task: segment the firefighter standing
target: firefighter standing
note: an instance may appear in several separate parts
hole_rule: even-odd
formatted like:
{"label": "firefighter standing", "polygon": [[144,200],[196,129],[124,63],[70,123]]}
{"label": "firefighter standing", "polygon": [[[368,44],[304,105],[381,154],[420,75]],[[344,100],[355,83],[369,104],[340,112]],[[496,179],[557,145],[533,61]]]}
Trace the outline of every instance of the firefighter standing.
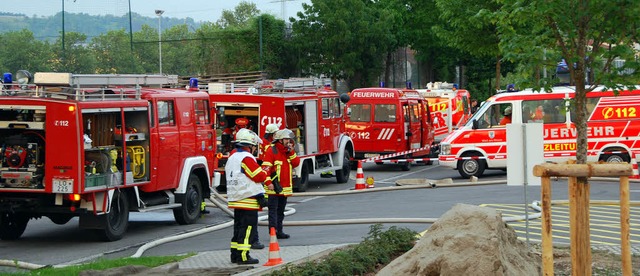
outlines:
{"label": "firefighter standing", "polygon": [[264,136],[262,140],[262,143],[260,151],[260,156],[259,154],[260,159],[263,159],[265,152],[272,146],[273,138],[274,135],[279,129],[278,125],[274,124],[268,124],[265,128],[265,132]]}
{"label": "firefighter standing", "polygon": [[265,193],[262,183],[267,177],[267,173],[261,169],[252,153],[258,145],[257,136],[254,132],[247,129],[240,129],[236,135],[236,147],[237,151],[230,156],[226,164],[225,168],[227,175],[227,185],[228,207],[234,210],[234,233],[231,242],[231,262],[241,264],[257,264],[260,260],[250,257],[249,252],[251,246],[250,241],[252,241],[251,232],[257,227],[258,219],[258,212],[261,208],[255,196]]}
{"label": "firefighter standing", "polygon": [[284,233],[282,224],[284,217],[284,212],[287,202],[287,198],[292,195],[293,181],[292,177],[293,169],[300,164],[300,159],[294,150],[295,136],[291,130],[286,129],[275,131],[273,144],[271,148],[265,152],[262,165],[267,171],[269,175],[264,183],[268,186],[266,190],[268,197],[269,228],[276,228],[276,235],[278,239],[286,239],[290,237],[289,235]]}

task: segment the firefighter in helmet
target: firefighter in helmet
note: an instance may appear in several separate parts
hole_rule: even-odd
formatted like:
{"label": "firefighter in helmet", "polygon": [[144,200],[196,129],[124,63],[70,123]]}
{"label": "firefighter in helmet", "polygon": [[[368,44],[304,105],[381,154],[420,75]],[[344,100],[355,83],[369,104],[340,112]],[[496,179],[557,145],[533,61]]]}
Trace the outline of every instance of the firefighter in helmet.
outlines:
{"label": "firefighter in helmet", "polygon": [[258,223],[258,211],[262,208],[257,197],[264,194],[264,189],[261,183],[266,180],[267,174],[258,164],[253,154],[256,150],[259,144],[259,137],[252,131],[248,129],[240,129],[236,135],[235,145],[236,151],[229,158],[226,164],[225,169],[227,176],[227,185],[228,207],[234,210],[234,229],[233,236],[231,240],[231,262],[241,264],[255,264],[260,263],[258,259],[252,258],[249,254],[252,239],[251,234]]}
{"label": "firefighter in helmet", "polygon": [[287,198],[292,195],[293,189],[293,169],[297,167],[300,163],[300,159],[296,154],[294,149],[295,143],[295,135],[290,129],[283,129],[275,132],[272,145],[265,153],[262,165],[269,175],[265,182],[268,201],[269,229],[275,228],[277,239],[286,239],[290,237],[289,235],[284,233],[282,224],[284,217],[284,212],[287,202]]}
{"label": "firefighter in helmet", "polygon": [[260,150],[259,158],[263,160],[264,154],[271,146],[273,141],[273,137],[275,133],[275,132],[279,130],[279,128],[277,124],[268,124],[265,128],[265,133],[262,139],[262,144]]}

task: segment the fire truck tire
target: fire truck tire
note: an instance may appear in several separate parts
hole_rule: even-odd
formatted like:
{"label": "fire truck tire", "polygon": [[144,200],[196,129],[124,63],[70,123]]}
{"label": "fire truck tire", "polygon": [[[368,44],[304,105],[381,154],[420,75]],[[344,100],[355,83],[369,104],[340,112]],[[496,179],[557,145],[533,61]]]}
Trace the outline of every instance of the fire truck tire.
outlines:
{"label": "fire truck tire", "polygon": [[[462,159],[464,160],[459,160],[457,166],[459,174],[464,178],[470,178],[471,176],[480,177],[483,173],[486,168],[485,160],[479,159]],[[464,157],[478,156],[478,154],[471,154]]]}
{"label": "fire truck tire", "polygon": [[401,170],[404,171],[410,171],[411,167],[411,162],[404,162],[402,163],[401,164]]}
{"label": "fire truck tire", "polygon": [[15,240],[21,237],[25,230],[29,220],[29,217],[19,215],[15,214],[4,213],[0,213],[0,239],[5,240]]}
{"label": "fire truck tire", "polygon": [[298,184],[294,186],[294,191],[297,192],[304,192],[307,190],[309,182],[309,164],[307,163],[303,163],[301,170],[301,174],[298,180]]}
{"label": "fire truck tire", "polygon": [[611,163],[629,163],[630,159],[627,155],[619,153],[616,153],[612,154],[605,154],[600,156],[599,160],[604,162]]}
{"label": "fire truck tire", "polygon": [[129,217],[129,203],[126,196],[124,192],[120,190],[115,190],[110,210],[108,214],[102,216],[104,221],[104,229],[101,229],[101,233],[105,241],[116,241],[121,239],[124,235],[128,227]]}
{"label": "fire truck tire", "polygon": [[350,168],[350,156],[349,151],[345,151],[342,163],[342,169],[338,170],[335,171],[336,175],[337,183],[346,183],[348,182],[351,169]]}
{"label": "fire truck tire", "polygon": [[191,224],[195,223],[201,214],[201,206],[203,199],[201,190],[201,186],[200,179],[194,174],[190,174],[188,182],[187,187],[181,207],[173,209],[174,217],[177,223],[183,225]]}

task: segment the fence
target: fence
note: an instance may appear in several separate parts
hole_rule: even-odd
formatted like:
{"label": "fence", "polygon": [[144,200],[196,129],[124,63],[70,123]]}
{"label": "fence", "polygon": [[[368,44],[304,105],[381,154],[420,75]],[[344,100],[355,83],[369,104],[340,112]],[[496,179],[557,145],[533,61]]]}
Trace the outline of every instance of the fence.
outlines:
{"label": "fence", "polygon": [[553,275],[553,249],[551,223],[551,186],[550,177],[568,177],[570,221],[570,236],[572,267],[572,275],[592,275],[591,262],[589,207],[590,202],[589,195],[590,185],[587,180],[585,184],[577,178],[588,178],[596,176],[605,177],[620,177],[620,199],[621,247],[622,269],[623,275],[631,275],[632,271],[631,260],[630,235],[630,224],[629,220],[630,212],[629,176],[633,175],[632,165],[624,163],[582,164],[555,164],[547,163],[534,166],[533,175],[541,177],[542,231],[542,265],[543,275]]}

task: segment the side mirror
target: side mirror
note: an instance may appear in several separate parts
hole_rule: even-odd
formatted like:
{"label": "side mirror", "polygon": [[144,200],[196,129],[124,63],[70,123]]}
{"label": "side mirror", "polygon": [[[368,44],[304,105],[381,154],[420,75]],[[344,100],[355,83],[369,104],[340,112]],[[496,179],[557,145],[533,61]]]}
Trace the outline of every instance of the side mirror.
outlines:
{"label": "side mirror", "polygon": [[348,94],[344,93],[345,94],[341,94],[340,97],[340,101],[345,104],[350,100],[350,98]]}
{"label": "side mirror", "polygon": [[477,119],[473,119],[472,122],[472,129],[478,129],[478,123]]}

